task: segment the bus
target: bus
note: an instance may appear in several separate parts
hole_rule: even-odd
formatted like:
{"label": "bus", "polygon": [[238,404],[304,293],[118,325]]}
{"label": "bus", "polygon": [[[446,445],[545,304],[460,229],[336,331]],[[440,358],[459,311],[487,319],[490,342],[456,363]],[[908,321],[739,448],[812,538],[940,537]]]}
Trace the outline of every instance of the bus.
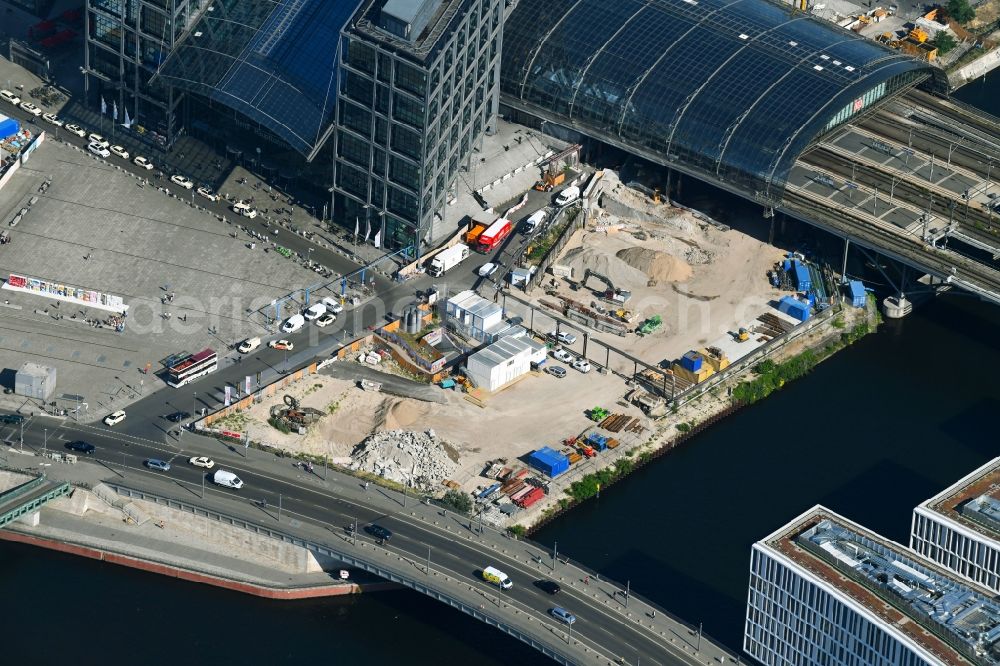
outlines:
{"label": "bus", "polygon": [[183,355],[181,359],[169,367],[167,373],[167,384],[172,387],[178,388],[191,382],[216,370],[218,366],[218,356],[212,348],[207,348],[193,355],[187,354]]}

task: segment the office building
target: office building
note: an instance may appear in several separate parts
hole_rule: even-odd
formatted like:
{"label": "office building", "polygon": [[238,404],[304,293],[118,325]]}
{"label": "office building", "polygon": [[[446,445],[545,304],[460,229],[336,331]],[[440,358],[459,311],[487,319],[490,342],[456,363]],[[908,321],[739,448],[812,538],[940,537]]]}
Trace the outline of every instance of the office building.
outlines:
{"label": "office building", "polygon": [[1000,604],[988,590],[966,581],[904,547],[883,538],[819,505],[753,545],[744,648],[750,655],[765,665],[893,665],[897,666],[978,664],[991,665],[1000,663]]}
{"label": "office building", "polygon": [[1000,594],[1000,458],[996,458],[914,509],[909,546],[917,552],[968,579]]}
{"label": "office building", "polygon": [[[197,17],[205,0],[86,0],[86,36],[83,74],[85,78],[85,103],[91,111],[101,112],[102,99],[108,122],[126,123],[126,117],[137,137],[163,148],[171,145],[180,130],[179,114],[184,97],[182,90],[151,80],[176,43]],[[117,109],[117,122],[113,117]]]}
{"label": "office building", "polygon": [[376,237],[385,248],[424,247],[437,243],[456,230],[445,225],[445,210],[459,169],[467,166],[473,150],[495,121],[498,108],[498,87],[504,2],[497,0],[366,0],[341,34],[342,61],[337,100],[334,217],[351,226],[356,223],[363,235]]}

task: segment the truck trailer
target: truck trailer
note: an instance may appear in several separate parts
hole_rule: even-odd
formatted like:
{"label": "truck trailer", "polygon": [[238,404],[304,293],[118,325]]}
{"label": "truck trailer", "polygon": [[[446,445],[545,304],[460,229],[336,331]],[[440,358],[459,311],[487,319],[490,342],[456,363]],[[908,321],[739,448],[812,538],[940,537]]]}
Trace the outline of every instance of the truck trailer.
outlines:
{"label": "truck trailer", "polygon": [[490,252],[497,248],[501,242],[509,236],[513,229],[513,225],[510,220],[503,218],[499,218],[477,237],[476,250],[485,254]]}
{"label": "truck trailer", "polygon": [[429,266],[428,273],[434,277],[439,277],[452,268],[456,266],[469,256],[469,249],[467,245],[463,244],[458,244],[440,252],[432,258]]}

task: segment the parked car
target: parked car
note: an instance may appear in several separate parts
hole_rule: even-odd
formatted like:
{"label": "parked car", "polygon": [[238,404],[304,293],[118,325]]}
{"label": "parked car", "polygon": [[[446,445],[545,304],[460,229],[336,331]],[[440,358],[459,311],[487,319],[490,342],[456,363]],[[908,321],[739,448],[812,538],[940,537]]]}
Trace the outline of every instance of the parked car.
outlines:
{"label": "parked car", "polygon": [[497,264],[490,262],[492,263],[487,263],[480,267],[478,271],[478,275],[485,278],[491,276],[497,270],[498,266]]}
{"label": "parked car", "polygon": [[546,367],[545,372],[557,378],[564,378],[567,374],[566,369],[561,366],[554,365]]}
{"label": "parked car", "polygon": [[146,460],[145,464],[149,469],[161,471],[165,472],[170,470],[170,463],[159,459],[155,459],[151,458]]}
{"label": "parked car", "polygon": [[189,190],[193,188],[194,184],[191,180],[184,176],[179,174],[175,174],[170,177],[171,182],[185,189]]}
{"label": "parked car", "polygon": [[547,335],[551,338],[555,338],[560,342],[564,344],[571,345],[577,341],[577,337],[573,334],[561,331],[559,332],[552,331]]}
{"label": "parked car", "polygon": [[318,318],[315,322],[318,327],[324,327],[336,321],[336,315],[327,312]]}
{"label": "parked car", "polygon": [[322,302],[327,308],[328,312],[335,314],[340,314],[344,309],[339,300],[329,297],[323,297]]}
{"label": "parked car", "polygon": [[45,113],[42,115],[42,119],[52,125],[59,127],[62,127],[66,124],[53,113]]}
{"label": "parked car", "polygon": [[376,524],[372,524],[365,527],[365,531],[373,537],[378,540],[379,543],[384,543],[389,541],[392,536],[392,532],[386,528]]}
{"label": "parked car", "polygon": [[96,133],[90,133],[88,136],[89,142],[93,144],[97,144],[105,148],[109,147],[109,143],[103,136]]}
{"label": "parked car", "polygon": [[561,591],[561,586],[557,583],[553,581],[545,579],[535,581],[534,585],[548,594],[553,595]]}
{"label": "parked car", "polygon": [[36,117],[40,116],[42,114],[42,110],[31,102],[25,102],[20,102],[19,106],[21,109],[32,115]]}
{"label": "parked car", "polygon": [[213,202],[217,201],[219,197],[210,189],[206,187],[199,187],[196,191],[199,195]]}
{"label": "parked car", "polygon": [[89,143],[88,146],[88,150],[93,154],[103,158],[106,158],[110,156],[110,152],[108,149],[97,143]]}
{"label": "parked car", "polygon": [[117,410],[104,418],[104,422],[108,427],[113,426],[125,420],[126,414],[124,410]]}
{"label": "parked car", "polygon": [[293,350],[294,346],[292,342],[286,339],[282,339],[278,340],[273,340],[268,343],[268,346],[274,349],[281,350],[285,350],[289,351]]}
{"label": "parked car", "polygon": [[555,607],[549,610],[552,616],[568,625],[573,625],[576,621],[576,617],[563,608],[561,607]]}
{"label": "parked car", "polygon": [[207,469],[211,469],[215,466],[215,462],[208,457],[204,456],[198,456],[189,458],[188,462],[192,465],[198,467]]}
{"label": "parked car", "polygon": [[18,105],[21,101],[19,97],[15,94],[8,90],[4,89],[0,91],[0,97],[6,101],[14,105]]}
{"label": "parked car", "polygon": [[191,413],[184,411],[178,411],[166,416],[167,420],[175,423],[183,421],[191,417]]}
{"label": "parked car", "polygon": [[572,367],[582,373],[586,373],[590,372],[592,368],[590,363],[586,359],[578,358],[573,362]]}
{"label": "parked car", "polygon": [[560,348],[553,351],[552,353],[553,357],[563,362],[568,363],[573,363],[574,357],[569,353],[565,350]]}
{"label": "parked car", "polygon": [[69,442],[64,446],[68,449],[86,454],[92,454],[96,451],[96,447],[89,443],[79,440]]}
{"label": "parked car", "polygon": [[281,331],[287,333],[292,333],[302,328],[305,324],[305,319],[303,315],[299,314],[295,314],[288,318],[281,326]]}
{"label": "parked car", "polygon": [[0,423],[9,424],[19,424],[25,421],[25,416],[18,414],[0,414]]}
{"label": "parked car", "polygon": [[123,146],[119,145],[111,145],[109,148],[110,152],[123,159],[128,160],[130,156],[127,150]]}
{"label": "parked car", "polygon": [[154,167],[150,160],[142,156],[137,156],[133,159],[133,163],[137,166],[146,170],[152,170]]}
{"label": "parked car", "polygon": [[69,132],[81,138],[85,138],[87,134],[86,130],[75,124],[69,123],[71,124],[66,124],[64,128]]}

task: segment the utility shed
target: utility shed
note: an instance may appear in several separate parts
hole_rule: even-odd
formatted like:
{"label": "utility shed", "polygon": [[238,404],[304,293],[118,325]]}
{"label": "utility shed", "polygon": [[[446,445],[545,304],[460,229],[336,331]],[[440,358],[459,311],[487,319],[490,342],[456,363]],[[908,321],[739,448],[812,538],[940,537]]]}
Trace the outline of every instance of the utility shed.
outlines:
{"label": "utility shed", "polygon": [[561,474],[569,469],[569,461],[567,457],[548,447],[544,447],[529,454],[527,461],[531,466],[539,470],[543,473],[553,478]]}
{"label": "utility shed", "polygon": [[45,400],[48,400],[55,390],[57,374],[56,368],[31,362],[25,362],[15,375],[15,394],[22,396]]}
{"label": "utility shed", "polygon": [[466,362],[467,375],[478,387],[492,392],[517,379],[530,371],[532,362],[540,362],[545,359],[546,351],[545,345],[526,337],[505,337],[470,356]]}
{"label": "utility shed", "polygon": [[858,280],[853,280],[848,283],[848,295],[853,306],[857,308],[864,308],[866,304],[867,298],[866,292],[863,283]]}
{"label": "utility shed", "polygon": [[18,132],[20,128],[17,120],[8,117],[0,113],[0,141],[14,135]]}
{"label": "utility shed", "polygon": [[443,0],[388,0],[382,8],[380,15],[380,27],[397,36],[412,42],[417,40],[441,4]]}
{"label": "utility shed", "polygon": [[480,296],[471,290],[465,290],[450,298],[446,305],[446,314],[450,324],[462,335],[486,342],[493,342],[502,331],[510,326],[503,321],[503,310],[501,306]]}

